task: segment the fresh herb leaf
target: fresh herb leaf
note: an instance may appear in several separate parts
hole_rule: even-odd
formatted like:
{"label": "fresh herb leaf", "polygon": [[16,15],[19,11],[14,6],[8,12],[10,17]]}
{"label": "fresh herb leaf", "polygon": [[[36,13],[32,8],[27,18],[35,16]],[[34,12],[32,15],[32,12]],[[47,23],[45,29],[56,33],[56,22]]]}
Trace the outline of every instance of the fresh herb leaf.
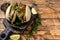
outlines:
{"label": "fresh herb leaf", "polygon": [[20,20],[22,18],[24,14],[22,13],[18,14],[17,15]]}
{"label": "fresh herb leaf", "polygon": [[17,18],[19,17],[17,17],[13,25],[15,26],[19,26],[20,28],[21,24],[21,23],[19,19]]}
{"label": "fresh herb leaf", "polygon": [[30,40],[30,36],[28,34],[26,37],[26,40]]}
{"label": "fresh herb leaf", "polygon": [[[38,24],[39,26],[41,23],[41,19],[38,17],[37,16],[34,20],[34,23],[32,24],[32,28],[26,38],[26,40],[27,40],[31,39],[29,38],[34,34],[32,33],[37,31]],[[28,35],[29,35],[29,36],[28,37]]]}
{"label": "fresh herb leaf", "polygon": [[19,10],[18,3],[16,3],[16,4],[12,6],[12,10],[13,9],[17,11]]}
{"label": "fresh herb leaf", "polygon": [[16,22],[15,21],[14,26],[20,26],[22,24],[20,22]]}

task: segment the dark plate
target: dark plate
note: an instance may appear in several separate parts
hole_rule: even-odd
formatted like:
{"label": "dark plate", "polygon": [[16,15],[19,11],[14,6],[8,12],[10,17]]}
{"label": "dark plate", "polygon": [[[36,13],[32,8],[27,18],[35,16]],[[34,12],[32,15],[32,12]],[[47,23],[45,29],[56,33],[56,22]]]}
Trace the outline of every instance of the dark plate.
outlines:
{"label": "dark plate", "polygon": [[[7,39],[11,32],[15,31],[13,30],[19,31],[19,34],[22,34],[27,27],[29,26],[32,21],[36,16],[37,15],[31,15],[31,19],[27,22],[23,23],[20,27],[14,26],[13,26],[9,23],[7,19],[4,19],[3,23],[6,28],[5,30],[0,33],[0,40],[7,40]],[[3,10],[5,13],[4,9]],[[5,10],[6,10],[6,9],[5,8]]]}

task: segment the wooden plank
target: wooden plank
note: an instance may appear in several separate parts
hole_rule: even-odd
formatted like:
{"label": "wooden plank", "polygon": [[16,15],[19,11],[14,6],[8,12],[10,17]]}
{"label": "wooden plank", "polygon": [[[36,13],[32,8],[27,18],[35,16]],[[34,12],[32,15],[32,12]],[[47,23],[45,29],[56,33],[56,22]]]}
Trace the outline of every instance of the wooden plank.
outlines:
{"label": "wooden plank", "polygon": [[3,18],[0,18],[0,24],[3,23]]}
{"label": "wooden plank", "polygon": [[[59,21],[60,17],[60,1],[58,0],[59,1],[55,0],[33,0],[34,2],[35,3],[39,5],[35,6],[34,6],[38,12],[40,16],[38,17],[41,17],[42,21],[41,20],[42,25],[39,25],[37,29],[37,32],[35,34],[33,31],[33,36],[29,39],[32,40],[60,40],[60,19]],[[0,5],[5,2],[15,3],[16,2],[20,2],[27,5],[32,6],[32,1],[31,0],[27,1],[29,0],[17,0],[19,1],[15,0],[10,0],[6,1],[8,0],[2,0],[4,1],[0,0]],[[3,21],[4,20],[0,19],[0,31],[3,31],[5,29],[3,23],[2,25]],[[22,39],[22,40],[26,40],[24,36],[24,35],[28,34],[28,33],[31,28],[26,28],[29,30],[25,30],[25,31],[22,36],[23,36]],[[4,11],[3,13],[0,9],[0,18],[5,18]],[[57,19],[54,19],[55,18]],[[58,20],[58,18],[59,18],[59,19]]]}
{"label": "wooden plank", "polygon": [[55,25],[53,19],[44,19],[46,20],[41,20],[41,22],[43,26],[50,25]]}
{"label": "wooden plank", "polygon": [[4,12],[0,10],[0,18],[5,18],[5,16]]}
{"label": "wooden plank", "polygon": [[5,28],[3,24],[0,24],[0,29],[5,29]]}

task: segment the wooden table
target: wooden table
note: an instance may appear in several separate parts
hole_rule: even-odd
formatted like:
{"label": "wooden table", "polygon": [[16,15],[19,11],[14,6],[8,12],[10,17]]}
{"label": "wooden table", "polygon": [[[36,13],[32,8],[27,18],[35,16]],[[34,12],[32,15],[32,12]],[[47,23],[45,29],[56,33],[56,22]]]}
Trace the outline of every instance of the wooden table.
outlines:
{"label": "wooden table", "polygon": [[[37,6],[34,6],[38,12],[41,18],[41,21],[42,25],[39,25],[36,33],[34,33],[32,37],[31,36],[30,40],[60,40],[60,0],[33,0],[33,2],[37,4]],[[19,1],[15,0],[0,0],[0,5],[5,2],[15,3],[16,2],[20,2],[27,5],[32,6],[32,1],[32,0],[27,1],[29,0],[17,0]],[[3,23],[3,18],[5,18],[4,11],[3,13],[0,9],[0,31],[4,30],[5,29]],[[26,30],[24,33],[23,37],[22,35],[23,40],[25,40],[25,39],[24,35],[28,33],[29,30]],[[29,28],[28,27],[28,29],[29,29]]]}

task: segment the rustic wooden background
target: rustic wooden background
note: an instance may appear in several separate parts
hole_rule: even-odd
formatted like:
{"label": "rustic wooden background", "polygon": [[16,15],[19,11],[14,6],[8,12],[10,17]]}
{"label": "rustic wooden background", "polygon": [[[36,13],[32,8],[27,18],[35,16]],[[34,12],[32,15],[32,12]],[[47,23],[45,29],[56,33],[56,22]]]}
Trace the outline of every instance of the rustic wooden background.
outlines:
{"label": "rustic wooden background", "polygon": [[[38,26],[37,32],[33,34],[33,36],[29,39],[32,40],[60,40],[60,0],[32,0],[34,1],[30,0],[0,0],[0,7],[1,5],[2,4],[6,2],[14,3],[17,2],[19,3],[20,2],[27,5],[32,6],[32,2],[34,2],[34,3],[38,5],[36,6],[34,6],[40,15],[42,20],[41,21],[42,25]],[[0,31],[3,31],[5,29],[3,23],[3,18],[5,18],[5,16],[4,12],[0,10]],[[24,36],[22,36],[23,39],[21,40],[25,40]],[[27,31],[29,30],[26,30],[26,32],[24,32],[26,35]],[[28,27],[28,29],[29,29],[29,28]]]}

